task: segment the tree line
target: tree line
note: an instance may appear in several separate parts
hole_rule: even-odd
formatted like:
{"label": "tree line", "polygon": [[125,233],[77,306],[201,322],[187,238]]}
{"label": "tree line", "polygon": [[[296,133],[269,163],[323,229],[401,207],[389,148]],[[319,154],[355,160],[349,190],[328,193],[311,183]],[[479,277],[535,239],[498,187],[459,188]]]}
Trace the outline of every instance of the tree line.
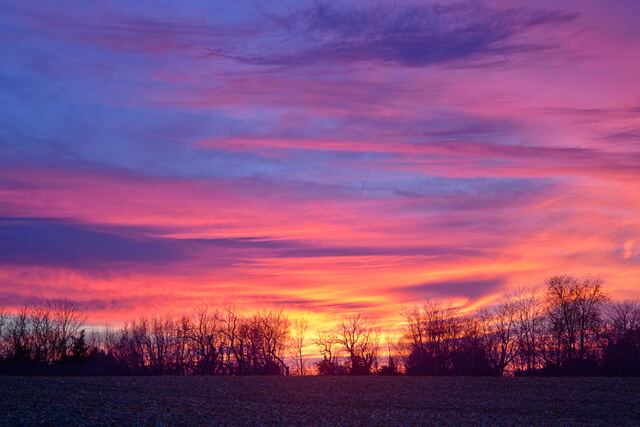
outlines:
{"label": "tree line", "polygon": [[142,319],[126,323],[122,328],[88,331],[85,316],[68,300],[60,300],[23,308],[16,313],[0,312],[0,374],[27,375],[413,375],[535,376],[580,375],[640,376],[640,303],[633,301],[611,301],[604,292],[601,281],[561,275],[548,278],[544,292],[523,290],[506,295],[498,302],[469,312],[432,300],[402,311],[405,322],[396,329],[385,331],[360,314],[348,315],[329,330],[311,331],[305,319],[290,320],[283,311],[264,311],[243,315],[231,307],[196,309],[192,314],[173,317]]}

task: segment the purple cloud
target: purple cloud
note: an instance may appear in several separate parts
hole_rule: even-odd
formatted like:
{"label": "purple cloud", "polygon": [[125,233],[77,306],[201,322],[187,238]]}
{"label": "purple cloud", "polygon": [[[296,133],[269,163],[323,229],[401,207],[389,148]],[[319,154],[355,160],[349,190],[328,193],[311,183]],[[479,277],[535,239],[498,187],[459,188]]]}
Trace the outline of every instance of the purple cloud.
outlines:
{"label": "purple cloud", "polygon": [[280,29],[280,43],[273,45],[262,46],[267,53],[246,54],[240,53],[236,57],[246,62],[255,64],[288,66],[369,61],[416,66],[451,63],[458,60],[495,61],[500,57],[550,48],[550,42],[529,43],[518,40],[519,36],[536,27],[557,25],[576,20],[576,14],[539,10],[513,9],[492,9],[481,3],[473,2],[427,5],[401,3],[390,5],[345,6],[334,3],[316,2],[312,6],[298,10],[284,16],[272,15],[272,20]]}
{"label": "purple cloud", "polygon": [[419,301],[428,298],[441,298],[445,299],[455,297],[464,297],[472,300],[499,291],[504,285],[506,281],[502,278],[495,278],[493,279],[481,279],[453,280],[430,282],[416,285],[397,287],[397,291],[404,295]]}

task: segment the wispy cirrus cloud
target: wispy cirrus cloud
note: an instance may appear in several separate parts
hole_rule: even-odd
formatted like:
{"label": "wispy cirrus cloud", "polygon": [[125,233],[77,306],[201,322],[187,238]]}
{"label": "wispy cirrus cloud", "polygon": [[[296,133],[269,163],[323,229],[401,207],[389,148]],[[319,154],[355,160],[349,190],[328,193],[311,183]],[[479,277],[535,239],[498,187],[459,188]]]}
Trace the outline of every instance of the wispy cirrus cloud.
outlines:
{"label": "wispy cirrus cloud", "polygon": [[389,4],[383,2],[361,3],[325,2],[317,1],[309,5],[301,4],[293,8],[279,7],[272,8],[258,7],[248,11],[238,8],[238,14],[232,24],[219,18],[222,14],[216,5],[198,5],[189,13],[177,15],[168,8],[159,7],[154,15],[142,14],[136,8],[120,9],[97,4],[96,11],[70,7],[71,12],[63,14],[57,9],[46,6],[37,9],[11,2],[3,7],[6,11],[19,18],[9,24],[26,26],[45,36],[80,45],[93,45],[110,51],[150,55],[170,55],[223,62],[234,61],[247,65],[290,67],[368,62],[395,64],[414,67],[448,64],[479,66],[505,62],[510,57],[551,49],[560,43],[552,37],[547,40],[528,37],[529,32],[542,28],[548,30],[577,20],[580,13],[535,8],[515,7],[493,7],[484,2],[409,3]]}
{"label": "wispy cirrus cloud", "polygon": [[443,4],[420,4],[414,3],[350,5],[331,2],[316,2],[312,6],[294,11],[286,15],[270,15],[278,30],[271,37],[275,42],[260,47],[261,53],[241,53],[231,56],[247,63],[265,65],[292,66],[370,61],[385,63],[395,63],[408,66],[422,66],[453,63],[462,60],[475,61],[479,64],[503,60],[506,56],[531,52],[552,47],[552,42],[528,42],[517,37],[536,27],[559,25],[577,19],[577,14],[539,10],[513,9],[493,9],[482,3],[470,2]]}

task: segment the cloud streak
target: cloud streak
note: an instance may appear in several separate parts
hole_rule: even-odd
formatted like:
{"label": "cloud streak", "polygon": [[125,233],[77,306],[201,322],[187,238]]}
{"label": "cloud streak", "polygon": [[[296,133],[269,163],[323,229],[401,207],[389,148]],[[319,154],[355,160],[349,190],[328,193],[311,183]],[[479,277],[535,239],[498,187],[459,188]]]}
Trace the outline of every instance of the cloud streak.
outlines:
{"label": "cloud streak", "polygon": [[572,21],[578,16],[574,14],[518,9],[496,10],[475,2],[427,5],[423,4],[382,4],[362,6],[347,6],[330,3],[317,2],[307,9],[298,10],[284,16],[272,16],[273,21],[282,33],[278,47],[269,53],[239,56],[242,60],[251,64],[290,66],[370,61],[385,63],[396,63],[408,66],[423,66],[453,63],[462,60],[476,61],[477,65],[502,59],[506,56],[549,48],[552,44],[519,42],[518,36],[537,27],[559,25]]}
{"label": "cloud streak", "polygon": [[413,300],[423,300],[426,298],[437,299],[457,297],[463,297],[472,300],[476,300],[484,296],[494,294],[500,291],[504,285],[504,279],[485,279],[481,280],[449,280],[402,287],[398,287],[398,291],[403,294],[410,295]]}

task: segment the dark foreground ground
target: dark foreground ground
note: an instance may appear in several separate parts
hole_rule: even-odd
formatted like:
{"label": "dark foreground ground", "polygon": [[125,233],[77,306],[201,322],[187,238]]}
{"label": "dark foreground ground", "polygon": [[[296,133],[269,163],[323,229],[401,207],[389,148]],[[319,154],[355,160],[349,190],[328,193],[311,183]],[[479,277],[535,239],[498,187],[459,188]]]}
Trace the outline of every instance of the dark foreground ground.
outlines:
{"label": "dark foreground ground", "polygon": [[406,425],[429,424],[452,425],[565,425],[588,424],[611,425],[640,425],[640,379],[594,378],[579,379],[555,378],[512,379],[506,378],[324,377],[295,378],[251,377],[46,378],[0,377],[0,425],[149,425],[153,426],[188,425]]}

